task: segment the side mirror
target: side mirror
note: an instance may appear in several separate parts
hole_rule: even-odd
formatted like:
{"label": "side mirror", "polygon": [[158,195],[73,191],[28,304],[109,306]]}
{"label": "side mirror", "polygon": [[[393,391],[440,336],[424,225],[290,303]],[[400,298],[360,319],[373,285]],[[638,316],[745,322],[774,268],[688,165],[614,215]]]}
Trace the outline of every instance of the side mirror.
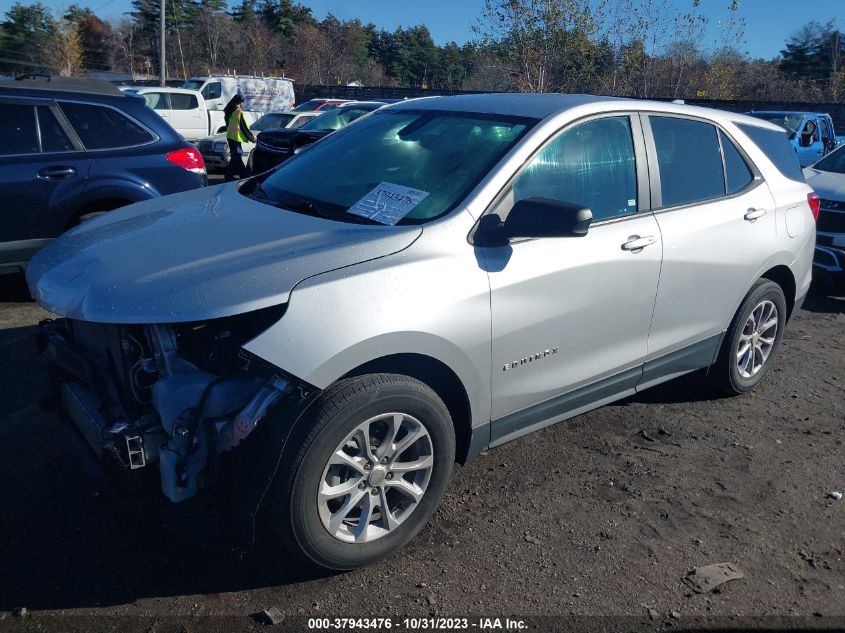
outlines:
{"label": "side mirror", "polygon": [[516,203],[503,223],[497,214],[482,217],[472,241],[478,246],[504,246],[513,238],[570,237],[579,237],[587,234],[592,218],[591,210],[583,205],[543,198],[527,198]]}

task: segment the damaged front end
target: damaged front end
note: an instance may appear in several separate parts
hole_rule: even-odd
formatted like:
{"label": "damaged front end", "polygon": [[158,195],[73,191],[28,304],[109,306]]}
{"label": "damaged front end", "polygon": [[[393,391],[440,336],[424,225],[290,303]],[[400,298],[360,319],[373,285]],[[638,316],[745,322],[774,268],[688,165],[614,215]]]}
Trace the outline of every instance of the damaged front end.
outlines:
{"label": "damaged front end", "polygon": [[[67,318],[41,322],[40,343],[51,361],[62,406],[100,460],[108,483],[120,494],[136,497],[135,491],[157,481],[165,498],[176,505],[200,495],[221,511],[241,516],[231,516],[236,548],[249,549],[258,505],[273,475],[291,425],[317,390],[241,348],[283,316],[285,304],[240,315],[197,322],[157,325],[127,325],[101,324]],[[264,419],[271,428],[266,435],[271,445],[234,460],[230,457],[249,448],[240,444],[256,444],[253,433]]]}

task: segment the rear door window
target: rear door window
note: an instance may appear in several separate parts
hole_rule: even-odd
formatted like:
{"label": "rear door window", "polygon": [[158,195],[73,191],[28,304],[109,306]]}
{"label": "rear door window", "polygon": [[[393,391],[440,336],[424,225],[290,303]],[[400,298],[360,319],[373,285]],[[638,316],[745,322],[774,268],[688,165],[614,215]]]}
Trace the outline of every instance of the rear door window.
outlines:
{"label": "rear door window", "polygon": [[804,182],[804,178],[795,150],[789,142],[787,135],[784,131],[769,129],[737,122],[738,127],[766,154],[783,176],[795,181]]}
{"label": "rear door window", "polygon": [[172,93],[170,96],[172,110],[190,110],[197,109],[199,106],[197,98],[194,95],[177,93]]}
{"label": "rear door window", "polygon": [[155,110],[167,110],[171,109],[169,101],[169,95],[167,93],[153,92],[147,92],[142,95],[148,107]]}
{"label": "rear door window", "polygon": [[636,161],[629,116],[612,116],[588,121],[567,129],[536,155],[516,179],[513,186],[514,202],[531,197],[538,197],[584,205],[592,210],[594,222],[637,213],[637,194]]}
{"label": "rear door window", "polygon": [[17,155],[34,154],[39,152],[39,147],[35,117],[35,108],[31,105],[0,103],[0,140],[0,155]]}
{"label": "rear door window", "polygon": [[151,142],[155,139],[149,132],[120,112],[110,107],[79,103],[61,102],[60,107],[86,148],[91,150],[122,148],[140,145]]}
{"label": "rear door window", "polygon": [[75,148],[69,139],[50,108],[46,106],[37,106],[38,123],[40,130],[42,152],[60,152],[73,151]]}
{"label": "rear door window", "polygon": [[654,140],[660,177],[662,197],[662,207],[678,206],[719,197],[725,195],[725,179],[717,129],[709,123],[687,119],[653,115],[649,117]]}

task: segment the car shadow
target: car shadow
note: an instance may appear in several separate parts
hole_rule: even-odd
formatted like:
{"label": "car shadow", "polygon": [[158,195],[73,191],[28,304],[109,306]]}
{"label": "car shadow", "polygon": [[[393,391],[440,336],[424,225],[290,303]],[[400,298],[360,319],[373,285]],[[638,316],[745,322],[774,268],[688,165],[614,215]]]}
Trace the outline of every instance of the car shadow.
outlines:
{"label": "car shadow", "polygon": [[0,275],[0,303],[7,302],[28,302],[32,301],[23,273],[6,273]]}
{"label": "car shadow", "polygon": [[803,310],[818,313],[841,314],[845,313],[845,297],[826,294],[827,290],[819,289],[812,285],[810,291],[802,307]]}
{"label": "car shadow", "polygon": [[110,499],[97,478],[94,457],[70,422],[58,413],[45,412],[36,403],[50,388],[46,364],[39,359],[34,340],[35,326],[0,329],[0,514],[0,612],[25,606],[30,610],[83,608],[125,604],[144,598],[219,593],[297,583],[327,576],[309,569],[279,549],[241,557],[226,549],[208,549],[162,521],[160,514],[146,513],[140,505],[130,512]]}
{"label": "car shadow", "polygon": [[699,370],[655,386],[612,404],[608,406],[625,405],[633,403],[648,404],[675,404],[721,400],[727,396],[716,391],[708,381],[705,370]]}

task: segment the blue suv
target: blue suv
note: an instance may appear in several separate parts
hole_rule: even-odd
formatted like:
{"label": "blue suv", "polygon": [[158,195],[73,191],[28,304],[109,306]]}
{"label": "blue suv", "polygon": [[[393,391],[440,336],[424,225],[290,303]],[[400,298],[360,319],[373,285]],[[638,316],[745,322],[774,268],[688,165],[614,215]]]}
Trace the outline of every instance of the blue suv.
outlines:
{"label": "blue suv", "polygon": [[189,144],[138,97],[125,94],[106,81],[40,76],[30,76],[13,81],[0,81],[0,273],[23,269],[33,254],[52,239],[86,218],[124,205],[207,185],[205,164],[199,151]]}

